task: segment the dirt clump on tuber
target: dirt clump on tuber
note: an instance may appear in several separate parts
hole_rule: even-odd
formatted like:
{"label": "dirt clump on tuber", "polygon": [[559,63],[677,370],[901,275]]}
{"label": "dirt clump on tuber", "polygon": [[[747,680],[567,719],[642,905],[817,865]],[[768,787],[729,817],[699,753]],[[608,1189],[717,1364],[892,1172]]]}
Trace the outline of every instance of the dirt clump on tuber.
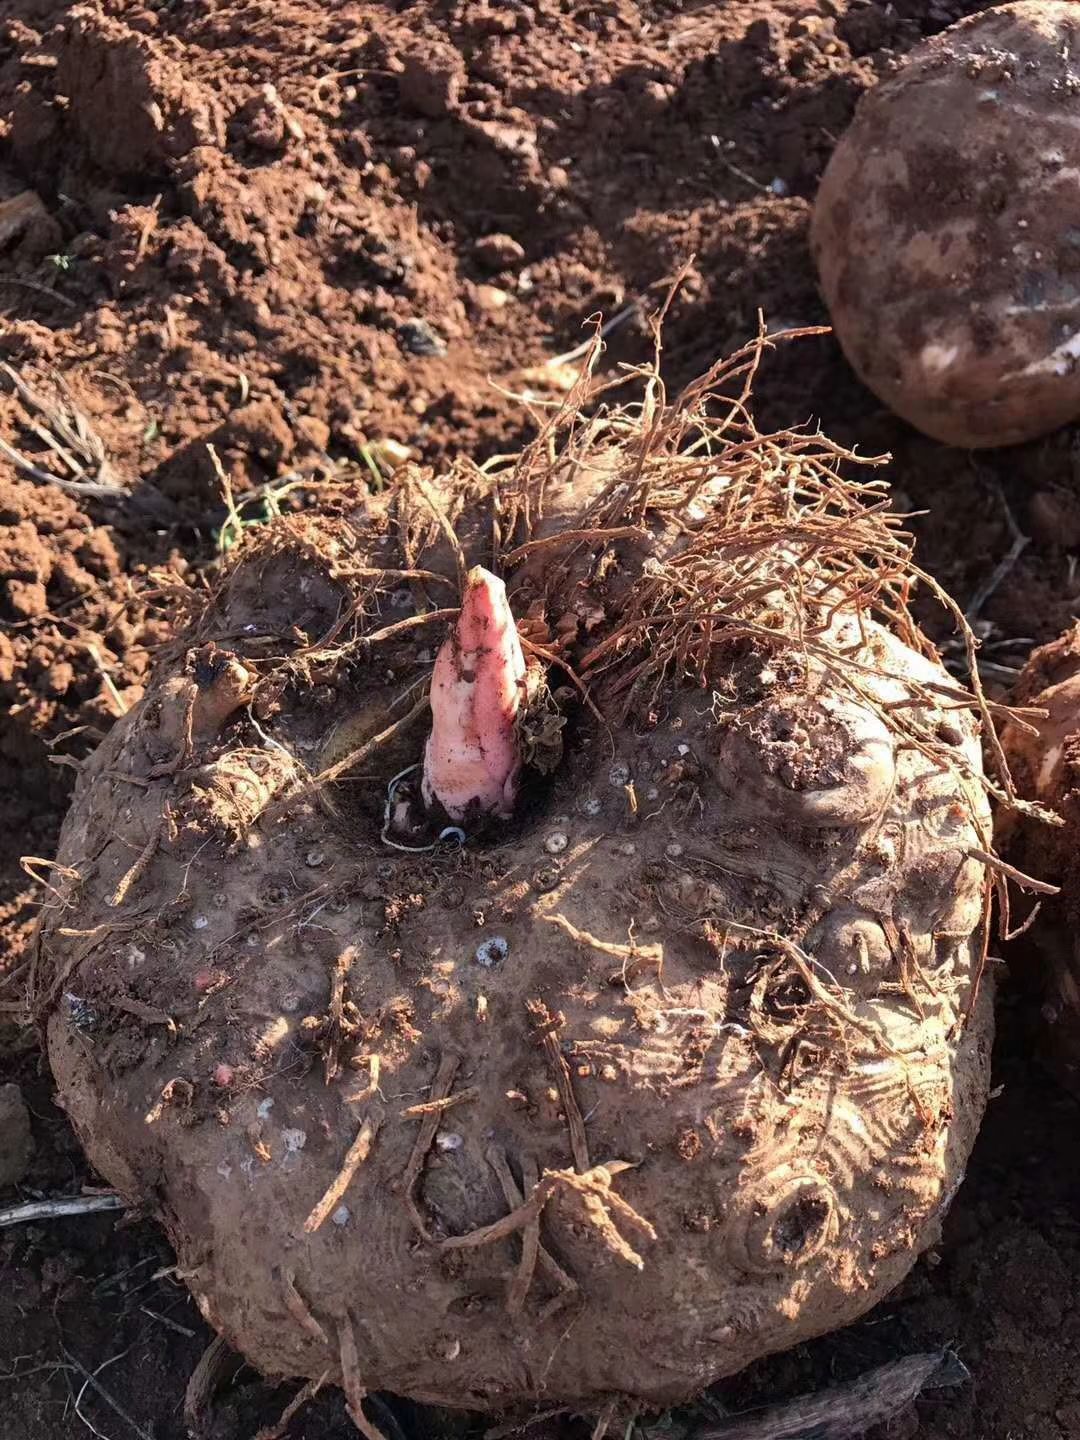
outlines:
{"label": "dirt clump on tuber", "polygon": [[746,409],[760,342],[670,402],[651,371],[639,405],[582,409],[580,386],[516,462],[484,471],[462,461],[437,481],[407,465],[381,496],[341,486],[321,506],[244,537],[182,647],[83,770],[64,830],[40,937],[34,993],[62,1099],[95,1165],[129,1197],[153,1205],[177,1247],[180,1269],[208,1320],[264,1373],[339,1379],[362,1426],[364,1393],[377,1388],[453,1406],[669,1404],[764,1355],[854,1319],[897,1283],[928,1244],[961,1178],[985,1100],[992,1017],[986,977],[988,810],[980,747],[986,707],[949,677],[907,615],[911,546],[875,478],[840,478],[851,457],[818,434],[759,434]]}
{"label": "dirt clump on tuber", "polygon": [[966,18],[913,50],[898,72],[863,97],[823,176],[812,219],[812,247],[837,337],[861,380],[903,418],[935,439],[966,448],[1008,445],[1037,437],[1080,417],[1080,150],[1075,121],[1076,94],[1080,92],[1080,12],[1065,0],[1022,0]]}

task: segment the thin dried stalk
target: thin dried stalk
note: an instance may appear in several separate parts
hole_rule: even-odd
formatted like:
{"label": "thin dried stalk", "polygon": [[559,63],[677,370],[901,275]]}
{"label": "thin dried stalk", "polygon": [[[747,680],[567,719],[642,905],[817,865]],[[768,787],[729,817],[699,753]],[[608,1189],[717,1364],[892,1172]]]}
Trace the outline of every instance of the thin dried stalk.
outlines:
{"label": "thin dried stalk", "polygon": [[118,480],[101,440],[88,419],[73,402],[61,377],[54,376],[55,395],[47,398],[28,385],[10,365],[0,362],[0,369],[12,384],[27,411],[26,426],[57,458],[67,473],[63,475],[40,469],[6,441],[0,440],[0,452],[14,465],[40,483],[53,484],[69,493],[96,499],[127,499],[129,492]]}
{"label": "thin dried stalk", "polygon": [[574,1093],[569,1067],[559,1044],[557,1033],[563,1022],[562,1015],[552,1016],[542,1001],[536,999],[525,1002],[534,1029],[534,1038],[542,1047],[558,1091],[568,1130],[571,1152],[577,1172],[584,1175],[592,1168],[584,1119]]}
{"label": "thin dried stalk", "polygon": [[[557,1294],[546,1310],[553,1312],[553,1308],[561,1306],[580,1292],[577,1282],[570,1276],[541,1243],[537,1249],[536,1262],[542,1274],[555,1285]],[[517,1211],[523,1204],[524,1196],[511,1172],[506,1154],[500,1147],[493,1145],[487,1149],[486,1157],[498,1179],[509,1211]],[[528,1194],[534,1193],[539,1182],[535,1162],[530,1158],[521,1165]],[[508,1308],[518,1297],[513,1288],[508,1297]],[[539,1241],[539,1228],[536,1235]],[[532,1224],[530,1220],[525,1228]]]}
{"label": "thin dried stalk", "polygon": [[49,1200],[22,1203],[0,1209],[0,1229],[22,1223],[36,1223],[42,1220],[66,1218],[75,1215],[122,1209],[125,1203],[120,1196],[112,1194],[60,1197]]}
{"label": "thin dried stalk", "polygon": [[317,1230],[339,1205],[358,1169],[368,1157],[381,1124],[381,1117],[368,1115],[364,1120],[346,1155],[339,1173],[304,1222],[304,1232],[310,1234]]}
{"label": "thin dried stalk", "polygon": [[428,1232],[414,1195],[416,1185],[439,1127],[442,1110],[434,1107],[448,1096],[461,1063],[461,1057],[449,1051],[442,1055],[431,1089],[430,1099],[421,1117],[421,1124],[402,1179],[401,1187],[410,1216],[419,1233],[428,1239]]}

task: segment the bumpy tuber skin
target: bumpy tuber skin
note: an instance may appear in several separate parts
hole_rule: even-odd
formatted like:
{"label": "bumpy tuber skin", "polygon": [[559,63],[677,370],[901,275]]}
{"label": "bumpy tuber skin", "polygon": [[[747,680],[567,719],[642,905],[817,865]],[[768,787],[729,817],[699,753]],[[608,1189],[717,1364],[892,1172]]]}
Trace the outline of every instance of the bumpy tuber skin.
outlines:
{"label": "bumpy tuber skin", "polygon": [[[160,730],[166,673],[81,771],[43,919],[35,995],[62,1101],[96,1167],[131,1200],[157,1208],[203,1315],[266,1374],[342,1378],[355,1414],[367,1389],[476,1409],[669,1405],[766,1354],[854,1320],[898,1282],[929,1243],[962,1176],[986,1095],[992,1023],[984,950],[986,830],[979,729],[943,668],[855,608],[872,572],[847,562],[852,512],[833,530],[812,469],[747,461],[743,420],[718,504],[730,505],[731,529],[716,538],[696,473],[635,445],[529,496],[534,529],[513,520],[512,493],[452,509],[467,562],[498,555],[511,589],[476,570],[436,667],[425,787],[437,811],[506,814],[519,779],[515,729],[524,671],[509,606],[550,661],[549,684],[568,743],[528,808],[478,842],[406,852],[382,830],[388,785],[422,753],[424,721],[386,723],[428,678],[436,632],[429,605],[382,628],[371,575],[423,568],[450,591],[457,557],[407,542],[433,528],[404,492],[319,518],[304,512],[244,544],[197,635],[219,635],[259,685],[254,700],[184,746]],[[342,724],[358,715],[385,741],[327,794],[310,782]],[[346,613],[362,617],[353,649],[268,662],[264,636],[326,636]],[[894,532],[870,529],[876,558]]]}
{"label": "bumpy tuber skin", "polygon": [[432,731],[425,748],[423,770],[423,797],[429,806],[437,802],[454,821],[485,816],[508,818],[512,813],[521,770],[518,724],[524,701],[526,667],[516,625],[507,600],[504,583],[479,565],[469,572],[459,617],[436,657],[430,692]]}

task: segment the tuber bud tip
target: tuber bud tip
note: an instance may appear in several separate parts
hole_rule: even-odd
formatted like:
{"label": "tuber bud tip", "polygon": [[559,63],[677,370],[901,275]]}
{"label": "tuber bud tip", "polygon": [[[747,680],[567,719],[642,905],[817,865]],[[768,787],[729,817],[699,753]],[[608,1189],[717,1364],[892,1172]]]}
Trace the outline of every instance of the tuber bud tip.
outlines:
{"label": "tuber bud tip", "polygon": [[524,700],[526,665],[503,581],[479,565],[469,572],[459,616],[436,658],[431,687],[432,730],[424,754],[422,794],[429,808],[437,801],[452,819],[463,820],[468,813],[506,818],[512,813],[521,767],[517,722]]}

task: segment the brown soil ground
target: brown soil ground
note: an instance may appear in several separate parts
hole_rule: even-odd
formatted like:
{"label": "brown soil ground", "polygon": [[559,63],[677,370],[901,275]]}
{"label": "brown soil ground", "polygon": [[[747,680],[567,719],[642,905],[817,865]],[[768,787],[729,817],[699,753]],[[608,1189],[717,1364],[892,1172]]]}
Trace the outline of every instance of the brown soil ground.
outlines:
{"label": "brown soil ground", "polygon": [[[18,227],[0,220],[0,358],[37,385],[58,370],[133,493],[123,504],[69,495],[0,466],[0,1015],[0,1078],[19,1080],[31,1105],[38,1153],[24,1182],[0,1201],[75,1191],[89,1178],[18,1008],[25,942],[42,894],[20,867],[20,855],[52,855],[72,774],[63,759],[82,755],[135,697],[170,618],[152,572],[210,562],[225,509],[204,442],[214,444],[239,496],[295,470],[310,479],[348,465],[362,484],[388,439],[433,462],[466,450],[479,458],[513,448],[531,430],[528,409],[507,393],[538,384],[528,371],[579,345],[588,316],[620,317],[602,366],[644,357],[646,314],[684,258],[696,256],[665,330],[666,378],[675,386],[751,335],[759,306],[773,327],[825,321],[806,247],[808,211],[821,171],[859,96],[922,37],[983,6],[955,0],[727,0],[700,4],[660,0],[419,0],[382,6],[297,0],[106,0],[98,12],[40,0],[9,0],[0,19],[0,203],[30,188],[41,198]],[[731,1410],[815,1388],[912,1351],[952,1343],[973,1373],[965,1388],[932,1392],[888,1430],[893,1439],[1052,1440],[1080,1437],[1080,1177],[1076,1109],[1038,1069],[1030,1003],[1018,987],[1003,991],[996,1098],[942,1241],[899,1292],[857,1326],[763,1364],[717,1389],[714,1405]],[[979,616],[989,679],[1005,687],[1031,647],[1071,622],[1080,593],[1080,452],[1071,430],[1021,449],[972,456],[927,442],[891,418],[853,378],[830,339],[789,346],[767,364],[758,392],[759,416],[785,425],[816,417],[837,440],[894,454],[893,481],[919,519],[922,562]],[[154,1228],[99,1216],[0,1231],[0,1381],[6,1438],[48,1440],[77,1435],[182,1437],[184,1383],[209,1338]],[[209,1432],[218,1440],[246,1440],[290,1398],[244,1371],[217,1399]],[[396,1403],[378,1415],[391,1440],[469,1434],[470,1421]],[[338,1398],[325,1396],[294,1420],[290,1435],[334,1440],[352,1433]],[[4,381],[0,433],[47,469],[54,465]],[[1031,541],[988,599],[980,596],[1014,543],[1014,526]],[[559,1419],[528,1432],[545,1440],[578,1440],[580,1423]],[[695,1415],[642,1423],[642,1429],[685,1434]],[[99,1374],[118,1409],[83,1381]]]}

